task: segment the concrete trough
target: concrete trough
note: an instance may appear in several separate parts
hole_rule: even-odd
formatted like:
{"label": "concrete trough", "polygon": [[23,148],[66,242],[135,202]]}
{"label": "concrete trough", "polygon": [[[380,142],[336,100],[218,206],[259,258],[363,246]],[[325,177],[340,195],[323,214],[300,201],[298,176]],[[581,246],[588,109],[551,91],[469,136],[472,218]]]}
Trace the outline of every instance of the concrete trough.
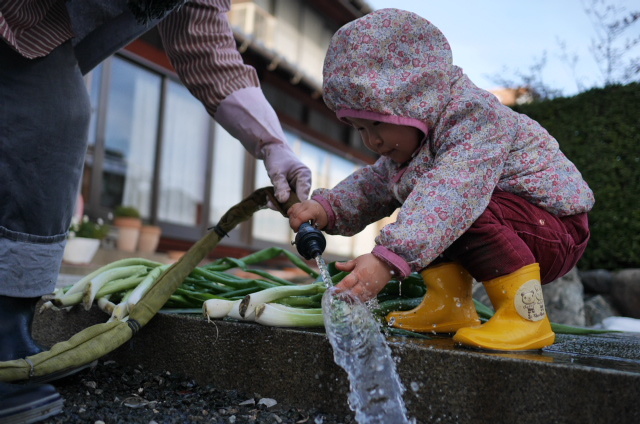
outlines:
{"label": "concrete trough", "polygon": [[[410,417],[422,423],[640,423],[640,333],[612,333],[598,336],[579,336],[559,335],[556,344],[539,353],[487,353],[455,347],[449,337],[427,340],[399,337],[388,338],[401,380],[406,388],[404,397]],[[314,407],[323,412],[341,414],[349,412],[348,402],[349,386],[347,375],[333,360],[333,351],[322,329],[288,329],[268,327],[250,323],[217,320],[209,322],[203,317],[159,314],[132,339],[109,355],[109,359],[142,365],[152,370],[184,374],[203,384],[213,384],[222,389],[234,389],[267,397],[302,408]],[[76,308],[69,312],[47,311],[37,317],[34,324],[34,336],[46,346],[65,340],[86,327],[106,320],[106,314],[94,308],[89,312]]]}

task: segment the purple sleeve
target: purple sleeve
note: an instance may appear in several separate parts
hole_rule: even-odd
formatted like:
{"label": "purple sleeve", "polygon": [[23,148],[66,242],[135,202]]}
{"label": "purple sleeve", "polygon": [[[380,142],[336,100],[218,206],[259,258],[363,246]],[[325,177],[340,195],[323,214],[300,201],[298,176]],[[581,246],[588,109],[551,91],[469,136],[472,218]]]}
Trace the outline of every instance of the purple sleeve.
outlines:
{"label": "purple sleeve", "polygon": [[330,219],[330,223],[325,230],[328,234],[337,234],[345,236],[351,236],[360,232],[368,225],[392,214],[401,205],[392,194],[388,181],[388,172],[384,158],[372,165],[364,167],[351,174],[332,189],[316,189],[311,198],[320,197],[320,202],[328,213]]}

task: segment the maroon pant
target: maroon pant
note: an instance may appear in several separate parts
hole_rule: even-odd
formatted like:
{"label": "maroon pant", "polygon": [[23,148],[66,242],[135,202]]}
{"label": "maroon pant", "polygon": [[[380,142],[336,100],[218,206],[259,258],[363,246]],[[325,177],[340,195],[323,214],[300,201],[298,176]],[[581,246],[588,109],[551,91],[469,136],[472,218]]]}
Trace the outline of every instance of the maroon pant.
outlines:
{"label": "maroon pant", "polygon": [[590,236],[587,213],[564,217],[557,217],[516,195],[501,191],[495,191],[487,208],[468,230],[445,251],[445,257],[456,260],[478,281],[486,281],[509,274],[525,266],[536,262],[540,265],[542,284],[548,283],[564,275],[574,267],[585,251]]}

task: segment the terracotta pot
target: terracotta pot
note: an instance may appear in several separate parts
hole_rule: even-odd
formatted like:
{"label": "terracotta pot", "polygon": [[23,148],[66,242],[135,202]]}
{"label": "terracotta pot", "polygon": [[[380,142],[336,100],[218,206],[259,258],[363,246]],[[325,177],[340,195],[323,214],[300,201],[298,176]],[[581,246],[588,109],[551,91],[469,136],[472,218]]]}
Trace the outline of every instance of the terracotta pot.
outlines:
{"label": "terracotta pot", "polygon": [[86,264],[90,263],[97,252],[101,241],[97,239],[81,237],[75,237],[67,240],[63,256],[63,261],[70,264]]}
{"label": "terracotta pot", "polygon": [[138,242],[138,251],[148,253],[152,253],[156,251],[162,231],[160,227],[151,225],[143,225],[140,230],[140,236]]}
{"label": "terracotta pot", "polygon": [[124,217],[117,217],[114,221],[114,227],[118,228],[117,249],[129,252],[135,252],[137,246],[141,228],[142,226],[142,221],[140,218]]}

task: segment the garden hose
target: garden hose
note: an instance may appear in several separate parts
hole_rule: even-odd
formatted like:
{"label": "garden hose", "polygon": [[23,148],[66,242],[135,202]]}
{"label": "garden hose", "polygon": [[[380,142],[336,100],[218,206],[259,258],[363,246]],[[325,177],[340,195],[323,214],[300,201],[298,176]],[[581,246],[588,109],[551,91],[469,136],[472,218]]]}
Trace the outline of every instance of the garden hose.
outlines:
{"label": "garden hose", "polygon": [[266,187],[257,190],[225,213],[217,224],[200,240],[193,245],[182,258],[165,270],[151,290],[135,306],[130,313],[128,321],[115,321],[93,325],[72,336],[69,340],[57,343],[48,350],[29,357],[0,362],[0,381],[12,382],[44,380],[47,376],[58,375],[89,364],[113,351],[125,343],[151,320],[186,278],[211,251],[215,248],[222,238],[240,223],[251,218],[254,213],[266,207],[269,202],[277,208],[282,215],[286,217],[286,212],[291,205],[299,201],[293,192],[287,204],[281,204],[276,200],[273,187]]}

